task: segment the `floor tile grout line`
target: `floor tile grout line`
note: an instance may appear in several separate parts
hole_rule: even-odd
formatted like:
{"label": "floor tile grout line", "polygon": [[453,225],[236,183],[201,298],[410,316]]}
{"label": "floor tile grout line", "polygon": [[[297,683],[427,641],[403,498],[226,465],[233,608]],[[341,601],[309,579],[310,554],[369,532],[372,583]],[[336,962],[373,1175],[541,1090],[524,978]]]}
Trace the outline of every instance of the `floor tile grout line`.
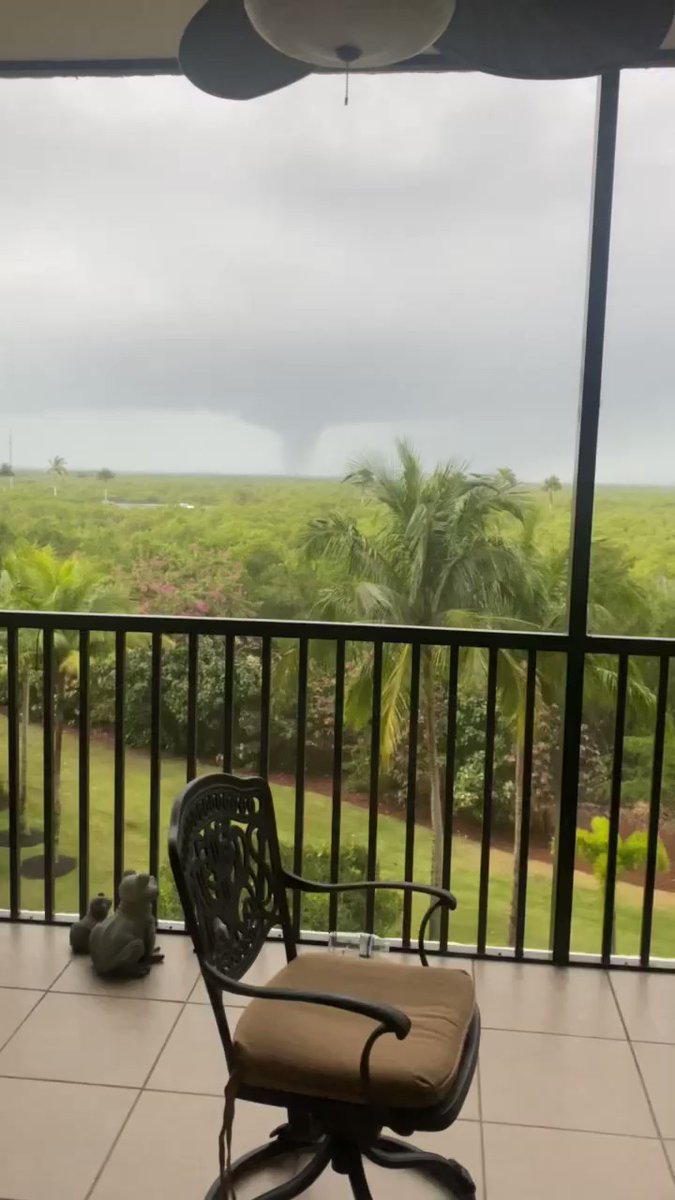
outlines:
{"label": "floor tile grout line", "polygon": [[[49,992],[49,987],[41,991],[40,997],[4,1042],[0,1046],[0,1054],[4,1051],[29,1019],[43,1002],[46,996]],[[58,973],[52,982],[56,982],[67,968],[68,964],[67,961],[63,968]],[[13,989],[16,990],[25,990],[32,991],[41,989]]]}
{"label": "floor tile grout line", "polygon": [[523,1029],[505,1025],[495,1025],[483,1024],[482,1029],[487,1032],[499,1032],[519,1034],[530,1036],[540,1036],[566,1038],[589,1041],[614,1042],[622,1045],[627,1039],[626,1035],[616,1036],[578,1033],[541,1029]]}
{"label": "floor tile grout line", "polygon": [[84,991],[60,989],[56,990],[52,987],[48,990],[48,994],[56,996],[74,996],[97,999],[108,999],[124,1001],[142,1001],[151,1003],[174,1004],[187,1004],[188,1000],[180,996],[174,997],[146,995],[135,993],[124,995],[119,994],[114,990],[108,991],[104,989],[97,991]]}
{"label": "floor tile grout line", "polygon": [[[166,1087],[152,1086],[149,1082],[142,1085],[111,1083],[40,1076],[18,1075],[8,1074],[0,1070],[0,1079],[10,1081],[19,1081],[31,1083],[52,1084],[59,1086],[96,1088],[121,1091],[136,1091],[140,1090],[155,1095],[166,1095],[198,1097],[206,1099],[214,1099],[222,1101],[222,1088],[219,1092],[201,1090],[197,1088],[185,1089],[174,1087]],[[480,1117],[461,1116],[457,1119],[462,1123],[475,1125],[479,1123]],[[169,1037],[175,1030],[175,1025],[170,1032]],[[155,1060],[153,1068],[158,1064]],[[161,1054],[166,1047],[164,1044]]]}
{"label": "floor tile grout line", "polygon": [[[590,1138],[622,1138],[630,1141],[659,1142],[663,1140],[655,1133],[649,1135],[637,1133],[626,1133],[611,1129],[585,1129],[575,1126],[552,1126],[524,1121],[501,1121],[496,1118],[486,1121],[484,1117],[469,1117],[461,1116],[456,1123],[463,1124],[493,1126],[509,1129],[537,1129],[544,1133],[586,1134]],[[98,1087],[121,1092],[143,1092],[155,1096],[188,1096],[206,1100],[222,1100],[221,1092],[180,1091],[173,1087],[154,1087],[126,1084],[96,1084],[90,1080],[56,1079],[48,1079],[34,1075],[8,1075],[0,1074],[0,1079],[27,1082],[31,1084],[51,1084],[69,1087]],[[662,1139],[667,1142],[675,1139]]]}
{"label": "floor tile grout line", "polygon": [[[160,996],[148,994],[134,993],[123,995],[114,990],[103,989],[95,991],[71,989],[56,989],[53,983],[48,989],[26,988],[0,985],[0,994],[4,991],[39,992],[41,995],[70,996],[128,1001],[139,1000],[155,1003],[178,1004],[188,1004],[193,1007],[209,1008],[209,1000],[192,1000],[190,997],[200,981],[200,976],[191,989],[190,996]],[[496,1032],[511,1033],[529,1036],[545,1036],[622,1043],[629,1039],[626,1034],[615,1036],[546,1029],[529,1029],[515,1028],[509,1025],[495,1025],[482,1023],[482,1032]],[[675,1045],[675,1041],[640,1039],[632,1040],[650,1045]],[[235,997],[227,1002],[226,1007],[238,1009],[247,1007],[246,1003],[237,1003]]]}
{"label": "floor tile grout line", "polygon": [[544,1132],[555,1132],[578,1135],[587,1135],[593,1137],[609,1137],[653,1144],[660,1142],[661,1140],[656,1132],[651,1135],[629,1133],[624,1131],[591,1129],[586,1128],[555,1125],[536,1124],[527,1122],[509,1121],[495,1119],[483,1120],[483,1124],[489,1127],[496,1126],[505,1128],[538,1130]]}
{"label": "floor tile grout line", "polygon": [[118,1144],[121,1137],[143,1094],[143,1090],[139,1089],[134,1099],[131,1104],[128,1112],[122,1122],[118,1131],[113,1140],[98,1169],[90,1186],[84,1194],[84,1200],[89,1200],[110,1160],[111,1156]]}
{"label": "floor tile grout line", "polygon": [[[208,1000],[202,1001],[196,1001],[188,1000],[186,1003],[191,1007],[206,1008],[210,1008],[210,1003]],[[244,1009],[244,1008],[248,1007],[248,1003],[236,1003],[236,1001],[228,1001],[225,1005],[226,1008]]]}
{"label": "floor tile grout line", "polygon": [[614,1002],[616,1014],[620,1022],[627,1040],[631,1041],[627,1026],[618,996],[614,986],[611,969],[605,968],[602,972],[606,979]]}
{"label": "floor tile grout line", "polygon": [[[5,992],[11,992],[15,991],[26,992],[33,992],[42,993],[49,990],[48,988],[42,988],[35,986],[34,987],[15,985],[9,985],[0,983],[0,995]],[[0,1200],[4,1200],[1,1196]]]}
{"label": "floor tile grout line", "polygon": [[671,1179],[675,1182],[675,1167],[669,1155],[652,1100],[636,1053],[635,1046],[629,1035],[627,1023],[619,1002],[610,973],[608,971],[609,984],[623,1025],[627,1036],[631,1054],[641,1083],[647,1104],[652,1118]]}
{"label": "floor tile grout line", "polygon": [[[222,1101],[222,1093],[193,1090],[178,1090],[174,1088],[161,1088],[142,1085],[117,1084],[28,1076],[8,1075],[0,1073],[0,1079],[32,1083],[51,1084],[62,1086],[99,1088],[113,1090],[139,1092],[155,1095],[197,1098]],[[493,1119],[487,1120],[479,1115],[478,1117],[459,1116],[456,1123],[468,1125],[483,1125],[517,1129],[530,1129],[545,1132],[556,1132],[595,1137],[611,1137],[653,1144],[662,1140],[656,1133],[649,1135],[576,1127],[569,1127]],[[482,1109],[479,1102],[479,1114]]]}
{"label": "floor tile grout line", "polygon": [[0,1070],[0,1079],[11,1081],[24,1081],[29,1083],[52,1084],[60,1086],[79,1087],[86,1087],[124,1091],[139,1091],[140,1084],[122,1084],[70,1078],[38,1076],[23,1074],[9,1074]]}
{"label": "floor tile grout line", "polygon": [[62,968],[58,972],[54,978],[51,983],[45,990],[49,992],[54,985],[63,975],[70,965],[71,961],[72,961],[70,957],[68,957]]}
{"label": "floor tile grout line", "polygon": [[629,1036],[629,1040],[632,1045],[658,1046],[671,1049],[675,1047],[675,1041],[650,1040],[643,1037],[631,1038]]}
{"label": "floor tile grout line", "polygon": [[36,1001],[4,1041],[0,1043],[0,1054],[7,1047],[13,1038],[23,1026],[31,1015],[36,1011],[47,993],[42,991]]}
{"label": "floor tile grout line", "polygon": [[84,1200],[90,1200],[116,1148],[136,1109],[154,1070],[187,1006],[187,998],[182,1004],[147,1072],[134,1100],[131,1105],[128,1112],[110,1146],[89,1188],[84,1195]]}

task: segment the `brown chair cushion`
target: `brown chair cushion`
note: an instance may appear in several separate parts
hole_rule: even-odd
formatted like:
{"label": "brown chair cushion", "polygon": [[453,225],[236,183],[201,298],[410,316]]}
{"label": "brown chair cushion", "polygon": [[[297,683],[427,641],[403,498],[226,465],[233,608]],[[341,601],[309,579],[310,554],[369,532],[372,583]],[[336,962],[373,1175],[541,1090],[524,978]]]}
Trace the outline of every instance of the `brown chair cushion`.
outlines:
{"label": "brown chair cushion", "polygon": [[406,1039],[400,1041],[392,1034],[384,1034],[375,1044],[370,1058],[371,1095],[364,1095],[359,1068],[364,1045],[376,1023],[366,1017],[306,1003],[253,1000],[240,1017],[234,1035],[235,1059],[240,1083],[253,1088],[296,1093],[352,1103],[379,1103],[389,1108],[428,1108],[438,1103],[451,1091],[475,1008],[474,985],[469,975],[460,970],[401,965],[384,959],[364,960],[328,953],[303,953],[269,981],[269,986],[344,995],[387,1003],[408,1013],[413,1025]]}

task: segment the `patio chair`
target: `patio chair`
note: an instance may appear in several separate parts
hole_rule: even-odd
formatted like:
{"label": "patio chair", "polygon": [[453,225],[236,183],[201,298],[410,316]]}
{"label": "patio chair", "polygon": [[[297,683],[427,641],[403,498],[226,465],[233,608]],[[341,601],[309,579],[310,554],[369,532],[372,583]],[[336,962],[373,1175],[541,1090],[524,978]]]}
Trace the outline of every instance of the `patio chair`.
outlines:
{"label": "patio chair", "polygon": [[[480,1019],[471,978],[462,970],[427,969],[424,938],[431,916],[443,906],[456,908],[454,897],[439,888],[408,883],[371,882],[343,884],[314,883],[295,876],[282,868],[272,796],[263,779],[241,779],[221,774],[202,777],[189,784],[174,803],[169,833],[169,859],[223,1045],[230,1078],[226,1091],[226,1125],[230,1131],[234,1097],[286,1110],[287,1118],[271,1135],[269,1142],[236,1161],[229,1170],[229,1184],[293,1151],[308,1159],[294,1177],[262,1193],[257,1200],[292,1200],[311,1186],[328,1166],[348,1178],[355,1200],[372,1200],[363,1165],[364,1158],[382,1168],[421,1168],[457,1200],[475,1196],[475,1187],[467,1171],[457,1163],[382,1133],[385,1128],[405,1137],[420,1131],[443,1131],[457,1119],[475,1073],[480,1037]],[[319,950],[297,954],[286,892],[328,894],[363,888],[417,891],[430,897],[431,905],[421,924],[419,941],[422,966],[388,962],[385,957],[362,959]],[[242,982],[273,928],[280,929],[288,963],[263,987]],[[233,1032],[229,1028],[224,1005],[229,995],[249,998]],[[225,1194],[224,1150],[221,1136],[221,1174],[206,1195],[211,1200]]]}

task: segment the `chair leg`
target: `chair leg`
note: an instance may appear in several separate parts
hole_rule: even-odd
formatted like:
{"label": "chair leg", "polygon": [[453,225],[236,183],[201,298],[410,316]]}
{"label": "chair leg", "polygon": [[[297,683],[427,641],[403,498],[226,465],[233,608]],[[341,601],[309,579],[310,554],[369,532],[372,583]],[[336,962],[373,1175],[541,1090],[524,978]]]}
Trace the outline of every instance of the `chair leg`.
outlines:
{"label": "chair leg", "polygon": [[[258,1195],[254,1200],[294,1200],[309,1188],[320,1176],[330,1163],[332,1150],[329,1138],[316,1144],[316,1152],[307,1164],[292,1178]],[[302,1151],[281,1137],[248,1153],[232,1164],[231,1178],[235,1188],[242,1176],[250,1174],[276,1160]],[[206,1200],[220,1200],[224,1196],[220,1176],[207,1192]]]}
{"label": "chair leg", "polygon": [[372,1194],[369,1188],[365,1173],[361,1156],[358,1150],[349,1165],[347,1173],[354,1200],[373,1200]]}
{"label": "chair leg", "polygon": [[407,1143],[391,1137],[380,1136],[374,1145],[364,1150],[365,1156],[376,1165],[386,1169],[416,1169],[424,1171],[449,1188],[451,1196],[457,1200],[473,1200],[476,1194],[476,1186],[470,1175],[463,1166],[455,1161],[430,1152],[423,1151]]}
{"label": "chair leg", "polygon": [[332,1143],[331,1157],[333,1170],[338,1174],[348,1178],[354,1200],[373,1200],[365,1175],[361,1151],[357,1143],[346,1138],[336,1137]]}

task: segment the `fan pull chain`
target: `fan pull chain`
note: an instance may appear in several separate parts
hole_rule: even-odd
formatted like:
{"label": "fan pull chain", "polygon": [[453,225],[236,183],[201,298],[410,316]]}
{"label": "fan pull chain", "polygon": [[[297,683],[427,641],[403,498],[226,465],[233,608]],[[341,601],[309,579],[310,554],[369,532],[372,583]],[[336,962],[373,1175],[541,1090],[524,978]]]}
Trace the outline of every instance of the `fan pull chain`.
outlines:
{"label": "fan pull chain", "polygon": [[349,66],[348,62],[346,66],[345,77],[345,91],[344,106],[347,107],[349,106],[349,95],[350,75]]}

